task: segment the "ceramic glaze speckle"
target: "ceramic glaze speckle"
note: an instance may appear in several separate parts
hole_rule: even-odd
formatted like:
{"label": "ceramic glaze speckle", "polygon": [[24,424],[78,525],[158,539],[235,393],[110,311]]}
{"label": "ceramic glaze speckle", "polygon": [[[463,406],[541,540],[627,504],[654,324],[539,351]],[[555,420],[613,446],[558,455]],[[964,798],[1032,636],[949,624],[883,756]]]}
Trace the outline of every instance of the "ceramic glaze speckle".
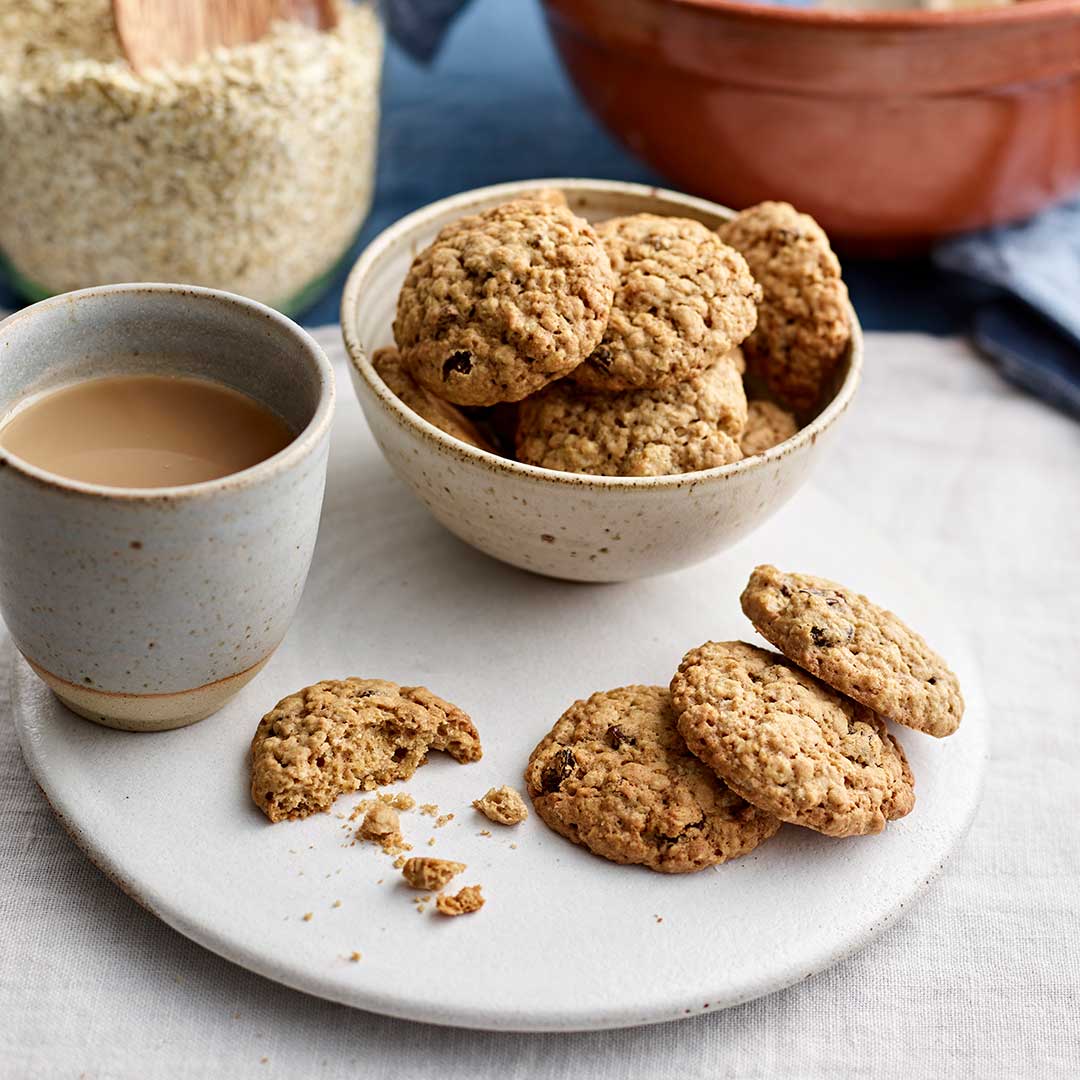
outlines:
{"label": "ceramic glaze speckle", "polygon": [[320,349],[297,325],[254,302],[210,290],[161,285],[131,285],[88,290],[34,305],[0,324],[0,417],[26,396],[86,377],[154,371],[217,379],[270,405],[300,434],[284,450],[254,467],[215,481],[166,489],[116,489],[57,478],[0,450],[0,496],[0,608],[14,640],[36,671],[73,710],[104,724],[138,730],[156,730],[187,724],[211,714],[256,674],[283,638],[303,588],[318,530],[333,401],[333,372]]}
{"label": "ceramic glaze speckle", "polygon": [[712,228],[732,216],[729,210],[704,200],[640,185],[587,180],[557,179],[498,185],[444,199],[405,217],[374,240],[353,268],[342,299],[342,324],[354,387],[374,436],[388,462],[442,524],[470,545],[513,565],[549,576],[580,581],[616,581],[642,578],[692,565],[732,546],[780,508],[800,487],[857,390],[862,364],[862,336],[852,311],[853,339],[833,399],[797,436],[759,456],[705,472],[654,478],[609,478],[562,473],[510,461],[469,446],[433,427],[399,402],[373,370],[369,358],[376,348],[389,343],[397,294],[415,252],[429,243],[446,223],[544,186],[563,189],[573,210],[592,220],[643,212],[696,218]]}

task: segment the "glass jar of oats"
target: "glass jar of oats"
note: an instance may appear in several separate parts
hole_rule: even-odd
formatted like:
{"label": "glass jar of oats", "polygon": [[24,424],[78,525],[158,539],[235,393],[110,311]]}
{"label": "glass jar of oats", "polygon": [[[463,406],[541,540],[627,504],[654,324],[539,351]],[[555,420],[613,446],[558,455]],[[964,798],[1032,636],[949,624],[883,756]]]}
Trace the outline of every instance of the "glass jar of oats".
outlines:
{"label": "glass jar of oats", "polygon": [[370,207],[376,151],[382,31],[372,5],[337,0],[341,21],[328,33],[281,21],[259,42],[215,51],[192,63],[136,75],[121,54],[109,0],[0,0],[0,254],[16,287],[30,299],[95,284],[153,280],[205,285],[238,292],[292,312],[313,301],[352,241]]}

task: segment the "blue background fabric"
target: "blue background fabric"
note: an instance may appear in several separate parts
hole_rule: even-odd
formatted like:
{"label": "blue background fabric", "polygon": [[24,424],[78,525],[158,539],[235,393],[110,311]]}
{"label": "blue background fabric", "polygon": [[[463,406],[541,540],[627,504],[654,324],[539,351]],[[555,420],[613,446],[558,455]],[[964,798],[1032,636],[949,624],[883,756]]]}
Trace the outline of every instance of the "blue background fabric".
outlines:
{"label": "blue background fabric", "polygon": [[[578,176],[664,183],[662,178],[613,140],[581,105],[553,50],[536,0],[392,0],[383,6],[392,34],[408,43],[412,55],[433,60],[420,63],[393,40],[387,50],[376,196],[373,210],[355,246],[354,254],[397,218],[437,198],[489,183],[535,177]],[[1037,265],[1030,253],[1057,239],[1063,227],[1080,239],[1080,207],[1056,217],[1045,215],[1029,227],[958,240],[937,258],[844,259],[845,274],[857,310],[866,329],[961,333],[974,326],[974,341],[1001,363],[1006,376],[1068,408],[1080,390],[1080,307],[1077,303],[1078,241],[1057,244],[1061,256],[1036,279],[1023,269]],[[347,263],[326,295],[301,320],[308,326],[336,321]],[[18,299],[0,282],[0,307],[18,306]],[[1051,342],[1056,360],[1047,361],[1046,342]],[[1058,317],[1048,320],[1036,312],[1049,309]],[[1013,246],[1024,257],[1008,258]]]}

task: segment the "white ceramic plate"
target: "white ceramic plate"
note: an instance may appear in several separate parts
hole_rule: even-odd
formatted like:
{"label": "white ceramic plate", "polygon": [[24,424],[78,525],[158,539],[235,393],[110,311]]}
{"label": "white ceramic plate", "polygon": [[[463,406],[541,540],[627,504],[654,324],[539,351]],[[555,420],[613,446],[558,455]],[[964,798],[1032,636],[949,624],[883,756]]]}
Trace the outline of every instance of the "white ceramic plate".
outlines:
{"label": "white ceramic plate", "polygon": [[[933,601],[861,522],[814,488],[807,489],[753,537],[711,562],[675,575],[625,585],[579,586],[536,577],[490,560],[445,533],[390,474],[349,395],[343,394],[336,423],[324,520],[311,578],[292,632],[264,672],[219,714],[191,728],[143,736],[99,728],[66,712],[20,661],[14,683],[15,714],[26,762],[61,818],[88,855],[141,903],[183,934],[253,971],[316,995],[386,1014],[458,1026],[526,1030],[604,1028],[665,1020],[732,1005],[796,982],[854,952],[896,918],[937,873],[968,827],[977,802],[985,756],[983,704],[968,650]],[[917,780],[917,809],[880,836],[837,841],[789,825],[757,852],[726,866],[678,877],[607,863],[553,834],[534,816],[514,830],[490,825],[469,807],[490,785],[517,785],[531,748],[570,702],[593,691],[634,682],[666,683],[685,650],[707,639],[751,635],[737,599],[751,566],[765,560],[842,580],[897,608],[955,663],[969,703],[960,733],[942,742],[909,731],[901,734]],[[417,913],[389,858],[367,843],[350,847],[340,819],[330,815],[270,826],[248,798],[247,746],[260,716],[283,695],[319,679],[356,674],[426,685],[470,711],[484,739],[485,759],[465,767],[437,755],[400,789],[456,815],[443,829],[415,811],[401,817],[415,851],[467,862],[460,884],[481,882],[489,902],[479,914],[453,919]],[[335,808],[346,812],[361,796],[349,796]]]}

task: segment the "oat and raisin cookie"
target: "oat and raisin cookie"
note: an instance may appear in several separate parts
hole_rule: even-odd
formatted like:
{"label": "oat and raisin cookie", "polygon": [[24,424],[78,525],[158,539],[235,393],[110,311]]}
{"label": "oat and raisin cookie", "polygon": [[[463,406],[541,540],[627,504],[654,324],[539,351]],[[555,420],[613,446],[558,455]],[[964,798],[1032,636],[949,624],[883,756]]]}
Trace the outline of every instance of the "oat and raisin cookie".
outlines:
{"label": "oat and raisin cookie", "polygon": [[561,381],[521,404],[517,434],[517,458],[522,462],[568,472],[610,476],[654,476],[686,473],[728,464],[743,457],[737,441],[746,421],[747,405],[741,377],[732,361],[725,357],[701,374],[675,387],[606,394],[587,392],[570,381]]}
{"label": "oat and raisin cookie", "polygon": [[338,795],[410,777],[431,749],[445,751],[461,763],[478,760],[483,755],[478,734],[467,714],[422,687],[406,687],[384,680],[352,678],[339,681],[323,681],[282,699],[261,721],[252,742],[251,797],[272,822],[328,810]]}
{"label": "oat and raisin cookie", "polygon": [[749,457],[759,454],[785,441],[798,432],[799,426],[793,415],[774,403],[766,400],[750,400],[748,404],[748,412],[746,424],[739,438],[740,447],[745,457]]}
{"label": "oat and raisin cookie", "polygon": [[923,639],[890,611],[878,607],[867,598],[832,581],[807,575],[784,573],[769,565],[756,567],[741,597],[742,608],[759,632],[789,658],[831,686],[895,722],[938,737],[951,735],[959,725],[965,707],[957,677]]}
{"label": "oat and raisin cookie", "polygon": [[763,202],[742,212],[716,230],[723,241],[739,251],[745,258],[754,277],[763,289],[756,328],[744,344],[751,373],[760,377],[779,401],[797,411],[814,410],[844,354],[851,336],[848,297],[838,261],[825,234],[814,219],[781,202]]}
{"label": "oat and raisin cookie", "polygon": [[372,365],[389,389],[412,411],[444,432],[468,444],[492,453],[497,452],[490,442],[473,422],[460,409],[436,396],[417,383],[406,369],[396,348],[390,347],[376,350],[372,358]]}
{"label": "oat and raisin cookie", "polygon": [[572,705],[531,754],[525,775],[528,792],[540,817],[556,832],[613,862],[640,864],[661,872],[676,873],[695,871],[745,854],[773,835],[780,825],[776,818],[751,806],[732,791],[688,751],[677,730],[668,690],[661,687],[630,686],[593,695]]}
{"label": "oat and raisin cookie", "polygon": [[610,391],[656,388],[674,385],[704,371],[742,342],[755,327],[760,290],[741,255],[720,241],[718,235],[696,220],[645,214],[606,220],[595,229],[608,254],[617,279],[610,317],[601,343],[571,377],[587,389]]}
{"label": "oat and raisin cookie", "polygon": [[686,654],[670,686],[679,729],[690,750],[743,798],[778,818],[836,837],[880,832],[888,821],[906,815],[914,805],[913,779],[901,746],[889,733],[885,721],[870,709],[841,695],[778,654],[740,642],[709,642]]}
{"label": "oat and raisin cookie", "polygon": [[419,383],[441,398],[461,405],[487,405],[520,399],[576,368],[599,344],[610,313],[614,284],[610,261],[592,227],[565,207],[536,199],[521,199],[462,219],[443,228],[433,244],[415,257],[399,296],[393,334],[407,367]]}

